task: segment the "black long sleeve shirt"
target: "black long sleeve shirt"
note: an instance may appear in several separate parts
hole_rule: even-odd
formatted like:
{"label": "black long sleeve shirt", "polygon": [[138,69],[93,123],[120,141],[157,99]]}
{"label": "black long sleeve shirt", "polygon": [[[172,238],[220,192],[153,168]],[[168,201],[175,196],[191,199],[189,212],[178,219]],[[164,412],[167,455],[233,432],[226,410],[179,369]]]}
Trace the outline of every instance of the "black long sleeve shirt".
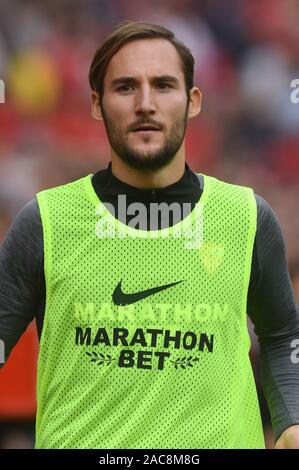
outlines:
{"label": "black long sleeve shirt", "polygon": [[[263,388],[270,412],[276,440],[287,427],[293,424],[299,424],[299,365],[291,362],[291,341],[299,337],[299,310],[295,300],[286,261],[284,242],[278,220],[268,203],[259,196],[255,194],[257,206],[257,229],[255,238],[247,303],[247,313],[252,321],[260,343],[261,373]],[[0,248],[0,339],[4,340],[6,359],[28,325],[35,317],[39,338],[42,331],[45,306],[45,292],[43,235],[41,218],[36,197],[24,206],[11,225]],[[170,204],[175,201],[180,204],[189,203],[191,211],[200,198],[203,190],[203,178],[198,178],[186,163],[184,174],[180,180],[166,187],[157,189],[144,189],[136,188],[121,181],[112,174],[111,162],[107,168],[96,173],[92,178],[93,188],[102,202],[112,204],[117,218],[117,199],[119,194],[126,194],[126,205],[136,202],[141,202],[147,205],[153,202]],[[168,226],[179,221],[170,219]],[[162,219],[158,228],[164,228]]]}

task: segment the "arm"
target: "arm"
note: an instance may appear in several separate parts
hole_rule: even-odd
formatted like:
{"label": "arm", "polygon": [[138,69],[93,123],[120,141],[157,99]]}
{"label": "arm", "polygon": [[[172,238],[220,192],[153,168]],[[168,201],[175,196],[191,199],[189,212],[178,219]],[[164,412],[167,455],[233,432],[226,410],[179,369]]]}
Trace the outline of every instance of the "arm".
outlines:
{"label": "arm", "polygon": [[289,275],[286,259],[284,242],[279,223],[271,207],[257,195],[258,221],[248,299],[247,311],[254,325],[254,329],[258,337],[260,345],[261,375],[263,389],[269,408],[277,446],[287,446],[291,443],[299,449],[299,366],[291,361],[291,341],[299,338],[299,313]]}
{"label": "arm", "polygon": [[[5,359],[7,360],[11,351],[29,324],[38,313],[41,313],[45,289],[43,278],[43,238],[41,221],[37,201],[34,199],[27,204],[23,208],[12,223],[0,248],[0,339],[4,340],[5,350]],[[38,330],[41,331],[41,325],[38,321]]]}

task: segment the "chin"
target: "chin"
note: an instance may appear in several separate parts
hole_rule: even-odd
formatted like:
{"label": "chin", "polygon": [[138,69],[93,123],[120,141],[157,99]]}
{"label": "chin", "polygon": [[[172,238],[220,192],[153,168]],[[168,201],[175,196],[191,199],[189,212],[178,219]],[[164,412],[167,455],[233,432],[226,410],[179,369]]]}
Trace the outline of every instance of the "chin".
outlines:
{"label": "chin", "polygon": [[140,146],[136,146],[132,148],[133,152],[137,153],[135,154],[140,154],[142,158],[145,157],[152,158],[150,157],[155,157],[155,155],[160,154],[162,150],[162,146],[151,145],[147,145],[143,146],[144,145]]}

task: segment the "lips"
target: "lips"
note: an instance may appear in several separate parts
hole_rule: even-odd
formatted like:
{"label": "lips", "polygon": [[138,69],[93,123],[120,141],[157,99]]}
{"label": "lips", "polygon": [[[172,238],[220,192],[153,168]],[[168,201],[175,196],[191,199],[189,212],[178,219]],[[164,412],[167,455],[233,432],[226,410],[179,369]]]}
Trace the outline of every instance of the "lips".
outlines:
{"label": "lips", "polygon": [[134,129],[133,128],[133,132],[141,132],[153,131],[157,131],[161,130],[157,127],[153,126],[140,126],[138,127]]}
{"label": "lips", "polygon": [[134,132],[134,133],[139,134],[145,134],[145,135],[147,134],[156,133],[160,131],[157,129],[139,129],[135,131]]}

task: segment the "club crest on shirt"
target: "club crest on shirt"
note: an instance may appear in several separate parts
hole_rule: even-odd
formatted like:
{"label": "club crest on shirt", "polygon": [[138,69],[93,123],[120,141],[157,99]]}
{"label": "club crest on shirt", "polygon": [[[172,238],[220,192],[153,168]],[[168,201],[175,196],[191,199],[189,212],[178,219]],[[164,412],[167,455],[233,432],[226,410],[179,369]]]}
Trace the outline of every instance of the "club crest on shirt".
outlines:
{"label": "club crest on shirt", "polygon": [[218,269],[222,263],[224,258],[224,244],[204,243],[199,251],[199,256],[202,263],[205,269],[209,273],[215,273]]}

